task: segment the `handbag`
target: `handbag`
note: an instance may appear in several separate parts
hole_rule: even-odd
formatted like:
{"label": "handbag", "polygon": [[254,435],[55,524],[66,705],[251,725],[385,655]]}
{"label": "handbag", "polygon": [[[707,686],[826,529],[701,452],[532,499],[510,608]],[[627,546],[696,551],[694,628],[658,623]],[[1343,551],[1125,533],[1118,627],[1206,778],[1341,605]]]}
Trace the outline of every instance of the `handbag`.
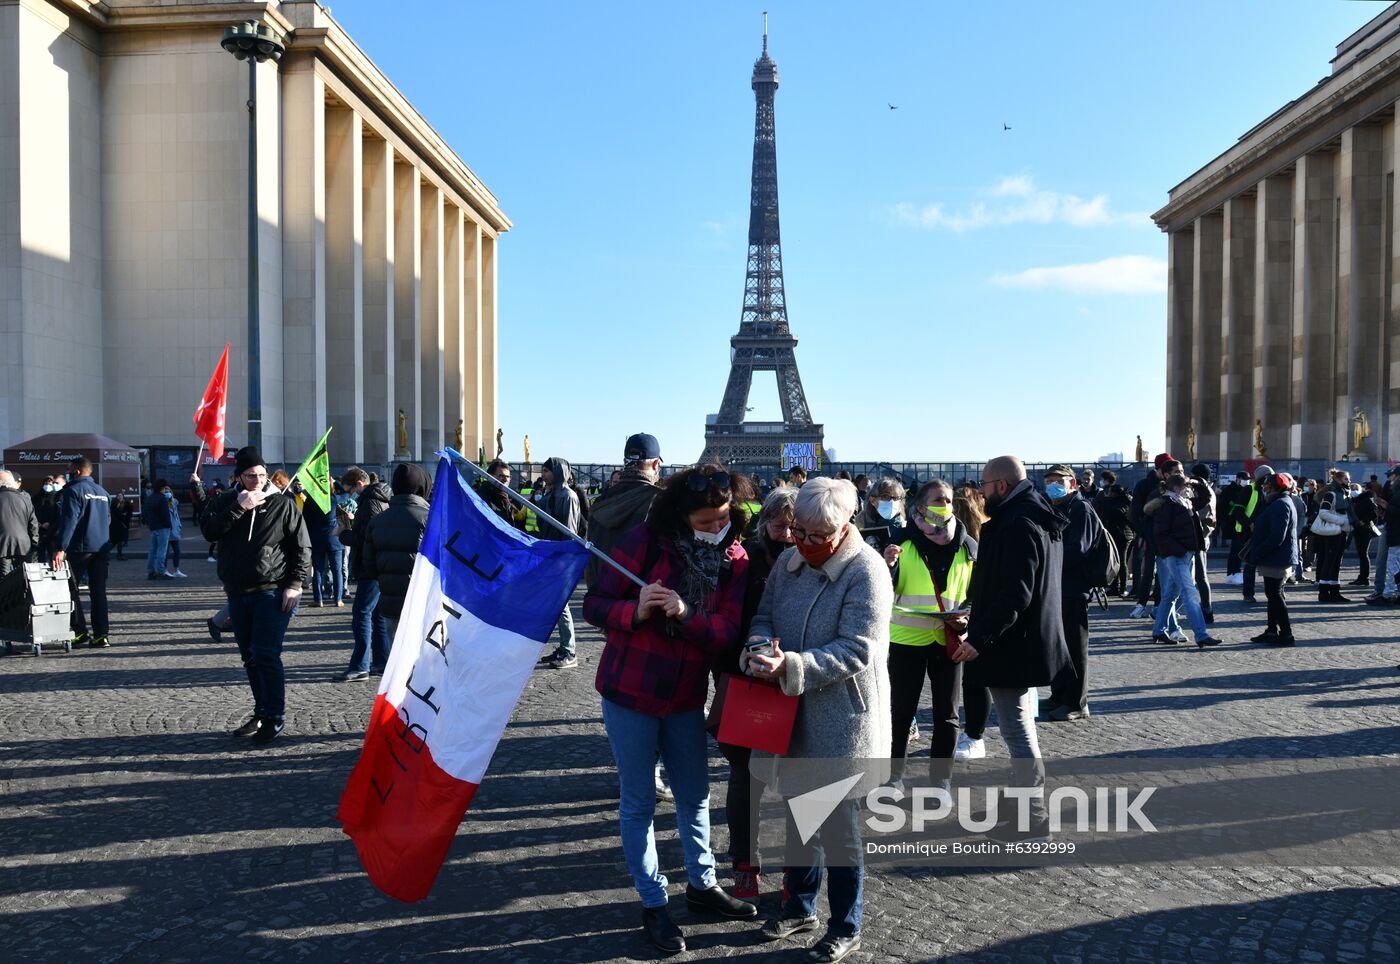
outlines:
{"label": "handbag", "polygon": [[720,742],[768,752],[781,756],[788,752],[798,705],[798,697],[785,694],[777,685],[748,677],[731,675],[725,687],[717,738]]}
{"label": "handbag", "polygon": [[1341,535],[1342,529],[1339,524],[1324,520],[1320,513],[1310,525],[1309,530],[1312,534],[1322,537]]}

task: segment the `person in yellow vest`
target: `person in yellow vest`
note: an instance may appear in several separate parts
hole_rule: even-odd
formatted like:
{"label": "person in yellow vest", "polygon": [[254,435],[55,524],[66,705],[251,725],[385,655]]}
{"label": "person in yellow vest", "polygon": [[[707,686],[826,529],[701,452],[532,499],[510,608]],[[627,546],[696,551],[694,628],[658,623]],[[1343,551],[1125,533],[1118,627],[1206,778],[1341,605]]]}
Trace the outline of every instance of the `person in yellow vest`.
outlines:
{"label": "person in yellow vest", "polygon": [[[515,514],[516,522],[522,524],[525,532],[533,536],[539,537],[539,523],[536,514],[528,508],[518,508]],[[520,494],[532,503],[535,501],[535,493],[538,488],[530,483],[528,474],[524,474]]]}
{"label": "person in yellow vest", "polygon": [[948,787],[958,734],[958,701],[961,689],[962,665],[949,657],[947,647],[950,632],[960,637],[967,625],[966,614],[947,619],[936,614],[965,609],[978,545],[953,514],[953,486],[938,478],[921,486],[910,503],[909,521],[883,553],[890,568],[895,594],[891,618],[891,643],[888,664],[891,688],[893,780],[902,781],[909,733],[927,678],[930,684],[934,725],[930,750],[930,777],[933,786]]}

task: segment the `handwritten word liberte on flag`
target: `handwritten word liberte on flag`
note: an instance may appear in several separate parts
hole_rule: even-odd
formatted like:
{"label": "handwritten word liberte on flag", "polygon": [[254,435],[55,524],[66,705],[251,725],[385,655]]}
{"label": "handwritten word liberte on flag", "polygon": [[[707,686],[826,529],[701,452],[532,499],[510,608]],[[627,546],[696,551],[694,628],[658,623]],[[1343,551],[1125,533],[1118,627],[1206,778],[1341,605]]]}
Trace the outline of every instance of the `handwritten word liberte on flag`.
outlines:
{"label": "handwritten word liberte on flag", "polygon": [[338,816],[373,883],[389,896],[414,902],[426,896],[541,652],[581,574],[589,553],[574,542],[537,540],[509,526],[486,507],[445,458],[438,466],[430,513],[390,655],[373,708],[362,752],[342,797]]}

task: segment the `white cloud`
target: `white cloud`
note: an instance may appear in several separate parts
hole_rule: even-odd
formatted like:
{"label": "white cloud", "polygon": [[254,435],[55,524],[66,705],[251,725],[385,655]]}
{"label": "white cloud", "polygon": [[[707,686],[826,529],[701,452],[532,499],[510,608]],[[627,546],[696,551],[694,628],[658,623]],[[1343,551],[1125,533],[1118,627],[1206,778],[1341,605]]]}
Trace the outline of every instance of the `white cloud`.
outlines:
{"label": "white cloud", "polygon": [[1005,287],[1035,289],[1058,289],[1080,294],[1161,294],[1167,291],[1167,264],[1164,260],[1143,256],[1121,256],[1090,263],[1028,269],[1017,273],[993,276],[992,283]]}
{"label": "white cloud", "polygon": [[989,200],[977,199],[959,210],[951,212],[943,202],[930,203],[921,207],[907,202],[897,203],[891,211],[897,221],[925,228],[950,230],[957,233],[980,228],[1021,224],[1045,224],[1060,223],[1075,227],[1096,227],[1117,225],[1150,226],[1150,218],[1144,213],[1110,211],[1108,195],[1100,194],[1086,200],[1074,194],[1037,189],[1029,174],[1002,177],[996,184],[978,193]]}

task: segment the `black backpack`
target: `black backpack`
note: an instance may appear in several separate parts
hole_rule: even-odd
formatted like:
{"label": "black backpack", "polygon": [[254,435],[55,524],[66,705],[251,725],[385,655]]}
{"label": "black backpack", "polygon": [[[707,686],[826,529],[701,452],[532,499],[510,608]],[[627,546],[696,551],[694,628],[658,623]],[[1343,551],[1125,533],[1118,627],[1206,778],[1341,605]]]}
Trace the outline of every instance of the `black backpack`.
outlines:
{"label": "black backpack", "polygon": [[1097,538],[1086,557],[1084,567],[1086,589],[1103,589],[1114,583],[1122,567],[1122,562],[1115,543],[1109,536],[1106,527],[1100,524]]}

